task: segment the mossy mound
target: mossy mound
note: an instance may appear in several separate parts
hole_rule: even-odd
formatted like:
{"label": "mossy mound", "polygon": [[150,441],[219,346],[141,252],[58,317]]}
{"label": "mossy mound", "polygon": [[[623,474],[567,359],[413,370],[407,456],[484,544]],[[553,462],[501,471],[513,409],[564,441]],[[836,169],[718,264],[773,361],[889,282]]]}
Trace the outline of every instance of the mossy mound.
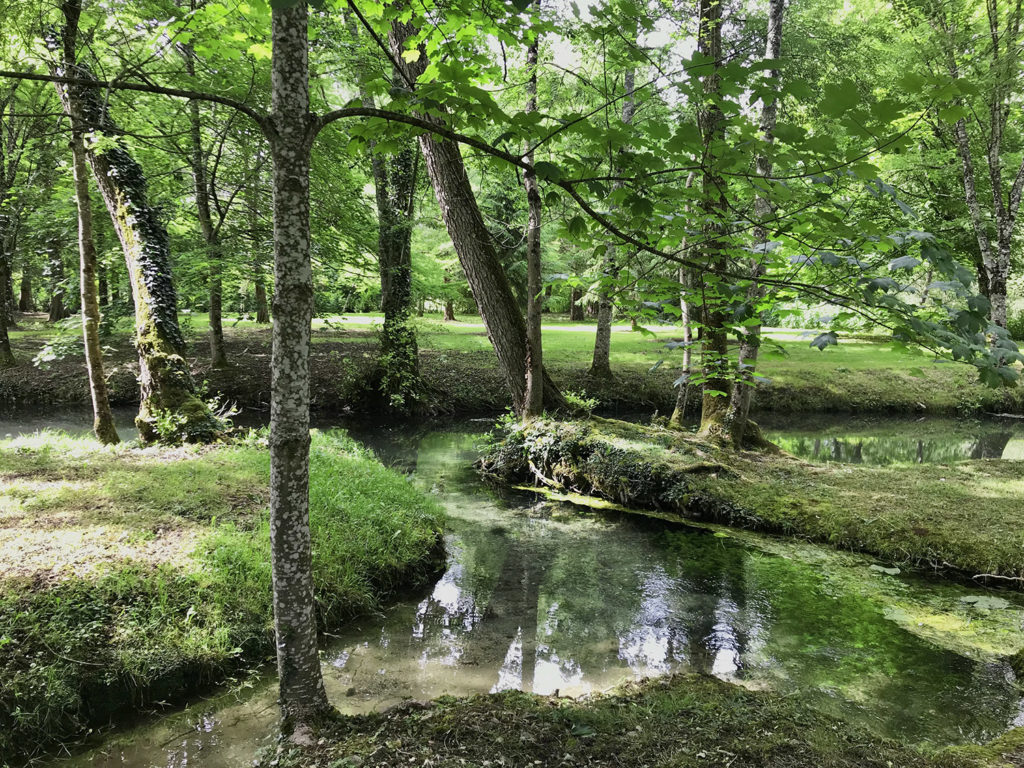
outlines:
{"label": "mossy mound", "polygon": [[588,766],[634,766],[698,768],[734,766],[784,768],[990,768],[1020,764],[1019,746],[1010,743],[929,753],[878,737],[812,710],[796,698],[748,690],[708,677],[684,675],[627,686],[620,692],[581,701],[510,692],[460,699],[444,697],[428,705],[409,704],[381,714],[352,718],[322,733],[317,745],[309,749],[295,749],[264,757],[263,766],[332,768],[410,765],[569,768]]}
{"label": "mossy mound", "polygon": [[511,424],[499,437],[480,466],[485,473],[509,483],[526,482],[568,492],[594,496],[634,508],[653,510],[664,515],[794,535],[844,548],[869,553],[896,564],[922,566],[1018,588],[1024,583],[1024,508],[1019,503],[1024,487],[1021,462],[988,460],[942,465],[895,465],[883,467],[813,465],[783,453],[729,451],[685,431],[593,418],[583,421],[538,420],[527,425]]}

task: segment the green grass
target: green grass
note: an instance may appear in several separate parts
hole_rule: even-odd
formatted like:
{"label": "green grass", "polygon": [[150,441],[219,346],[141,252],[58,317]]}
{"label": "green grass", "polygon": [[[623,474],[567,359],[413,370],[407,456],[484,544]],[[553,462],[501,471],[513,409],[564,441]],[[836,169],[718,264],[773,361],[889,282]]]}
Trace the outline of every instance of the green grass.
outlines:
{"label": "green grass", "polygon": [[[754,405],[755,410],[964,413],[1022,410],[1024,397],[1020,390],[993,390],[977,384],[976,372],[968,365],[938,361],[922,348],[897,344],[884,337],[859,336],[841,339],[839,344],[821,352],[808,346],[815,333],[769,328],[758,371],[771,381],[759,386]],[[545,318],[545,361],[557,384],[596,397],[602,407],[667,411],[674,403],[673,383],[680,373],[682,352],[665,350],[666,342],[680,338],[679,327],[651,325],[650,333],[632,332],[626,324],[613,327],[611,352],[616,381],[590,380],[587,375],[594,343],[594,323],[570,323],[558,317]],[[463,316],[455,323],[443,323],[437,315],[415,319],[424,378],[434,397],[427,410],[474,412],[501,411],[507,404],[507,394],[480,318]],[[312,375],[315,407],[329,410],[341,404],[366,410],[375,403],[368,386],[373,379],[380,314],[353,314],[314,320]],[[202,378],[209,378],[211,390],[245,405],[265,402],[269,388],[269,326],[227,317],[224,323],[229,355],[246,373],[204,370],[208,324],[205,314],[182,313],[182,323]],[[54,397],[63,402],[88,401],[81,360],[55,363],[49,372],[34,370],[27,362],[56,331],[47,323],[34,323],[12,336],[21,368],[0,373],[0,401],[52,403]],[[126,365],[134,359],[124,320],[110,342],[116,349],[109,362],[113,398],[124,403],[136,396],[136,384]]]}
{"label": "green grass", "polygon": [[[269,465],[267,450],[258,444],[208,449],[103,448],[88,440],[45,432],[33,437],[0,442],[0,556],[4,574],[0,583],[0,762],[76,739],[128,711],[160,701],[174,701],[269,658],[273,652],[267,492]],[[441,512],[434,502],[340,433],[314,434],[311,461],[311,520],[318,619],[325,627],[374,608],[394,590],[427,577],[437,566]]]}
{"label": "green grass", "polygon": [[689,517],[788,534],[872,554],[894,564],[927,566],[971,577],[985,575],[1017,588],[1024,584],[1024,474],[1021,462],[1002,460],[970,461],[947,465],[896,464],[879,468],[854,465],[813,465],[791,456],[728,452],[687,432],[602,419],[581,422],[536,421],[526,427],[512,426],[488,461],[497,474],[517,482],[534,481],[527,458],[557,485],[630,506],[651,508]]}
{"label": "green grass", "polygon": [[652,768],[764,767],[779,768],[978,768],[1008,765],[1019,753],[1020,736],[1006,738],[986,747],[956,748],[940,752],[926,752],[877,737],[815,711],[796,698],[751,691],[708,677],[681,675],[673,678],[630,685],[620,692],[583,702],[511,692],[460,699],[445,697],[426,705],[411,705],[381,714],[352,718],[324,734],[319,745],[309,750],[294,750],[264,758],[263,766],[334,768],[411,765],[448,766],[504,766],[550,768],[593,766],[648,766]]}

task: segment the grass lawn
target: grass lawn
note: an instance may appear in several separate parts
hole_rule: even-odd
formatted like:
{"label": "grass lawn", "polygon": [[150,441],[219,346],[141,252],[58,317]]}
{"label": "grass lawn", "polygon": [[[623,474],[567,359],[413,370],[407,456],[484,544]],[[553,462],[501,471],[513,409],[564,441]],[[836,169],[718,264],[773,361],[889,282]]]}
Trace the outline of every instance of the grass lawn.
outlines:
{"label": "grass lawn", "polygon": [[[806,411],[968,413],[1024,410],[1024,397],[1019,390],[993,390],[979,385],[971,366],[935,360],[933,355],[917,347],[899,345],[883,337],[850,337],[821,352],[808,346],[816,332],[769,328],[758,372],[770,380],[758,386],[754,410],[791,412]],[[596,398],[604,408],[669,411],[675,400],[673,384],[680,372],[682,352],[665,350],[666,342],[680,339],[676,326],[651,326],[649,333],[631,331],[627,324],[613,327],[611,352],[615,381],[588,378],[595,331],[594,323],[572,323],[556,317],[545,319],[545,361],[557,384]],[[498,412],[507,405],[505,387],[483,325],[477,317],[444,324],[437,315],[415,319],[421,354],[421,368],[432,399],[426,411]],[[312,375],[314,407],[325,410],[374,410],[374,374],[380,314],[353,314],[314,320]],[[181,313],[196,377],[210,380],[210,389],[246,406],[265,406],[269,391],[270,327],[231,317],[224,319],[228,356],[237,366],[226,371],[211,371],[206,364],[208,323],[205,314]],[[62,334],[71,355],[41,371],[29,363],[45,342],[53,340],[55,328],[35,315],[11,335],[21,366],[0,374],[0,403],[36,404],[88,402],[83,363],[75,327]],[[115,401],[128,402],[135,394],[134,355],[125,321],[108,341],[112,391]]]}
{"label": "grass lawn", "polygon": [[[160,702],[172,702],[270,658],[273,653],[268,514],[269,455],[256,437],[248,445],[193,448],[102,447],[92,440],[45,432],[0,442],[0,764],[72,740],[128,711]],[[440,510],[433,501],[341,433],[313,435],[310,495],[318,616],[323,627],[374,608],[393,591],[431,576],[439,563]]]}

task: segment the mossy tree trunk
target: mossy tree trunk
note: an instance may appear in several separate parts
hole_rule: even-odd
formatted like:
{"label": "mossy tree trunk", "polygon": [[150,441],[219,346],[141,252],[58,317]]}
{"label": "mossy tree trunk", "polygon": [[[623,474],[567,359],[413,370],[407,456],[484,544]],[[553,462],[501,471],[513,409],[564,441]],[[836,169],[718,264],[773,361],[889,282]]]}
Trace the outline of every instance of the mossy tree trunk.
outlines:
{"label": "mossy tree trunk", "polygon": [[[135,342],[139,357],[141,401],[136,423],[145,442],[163,439],[204,442],[215,439],[220,434],[220,425],[196,391],[189,367],[184,357],[185,342],[178,324],[176,293],[172,282],[168,235],[155,210],[148,202],[145,177],[141,168],[122,143],[115,141],[87,152],[89,163],[123,249],[135,306]],[[64,110],[84,130],[114,138],[122,133],[110,117],[101,90],[76,81],[59,89]],[[60,74],[72,75],[78,81],[94,79],[89,69],[76,62],[76,38],[82,0],[67,0],[61,5],[66,20]]]}
{"label": "mossy tree trunk", "polygon": [[272,110],[264,129],[270,142],[273,170],[274,267],[275,279],[272,361],[270,454],[271,462],[271,549],[273,596],[281,709],[286,725],[301,735],[331,711],[324,687],[318,652],[309,517],[309,359],[313,298],[310,238],[310,179],[311,145],[316,133],[309,102],[308,11],[305,2],[289,7],[275,7],[272,11]]}
{"label": "mossy tree trunk", "polygon": [[[761,326],[759,322],[747,327],[741,337],[738,355],[738,380],[732,390],[725,425],[733,444],[738,447],[743,445],[748,425],[750,407],[756,383],[754,375],[761,339]],[[773,207],[765,191],[759,187],[755,200],[755,212],[756,224],[754,230],[755,256],[751,264],[752,283],[748,291],[747,300],[752,312],[756,313],[758,304],[763,296],[763,289],[757,281],[763,273],[762,259],[767,250],[769,239],[765,223],[773,213]],[[784,0],[769,0],[769,13],[765,53],[764,58],[770,61],[779,60],[781,52],[784,6]],[[768,144],[773,143],[777,111],[777,98],[769,97],[763,103],[759,128]],[[772,174],[772,160],[763,153],[756,158],[756,173],[764,179]],[[779,77],[778,69],[769,70],[768,77],[777,81]]]}
{"label": "mossy tree trunk", "polygon": [[372,162],[378,217],[378,261],[381,290],[381,307],[384,317],[381,335],[380,365],[382,374],[380,391],[389,407],[400,411],[409,410],[419,398],[422,387],[419,374],[418,347],[415,332],[410,322],[412,313],[412,274],[411,247],[418,158],[414,144],[386,156],[374,154]]}
{"label": "mossy tree trunk", "polygon": [[[720,0],[699,0],[698,50],[712,63],[702,70],[704,100],[698,109],[698,120],[703,146],[701,211],[705,261],[710,269],[718,273],[726,272],[727,254],[722,239],[728,207],[723,192],[726,186],[717,168],[716,145],[725,139],[725,119],[718,101],[721,84],[721,35],[722,12]],[[724,421],[728,408],[731,385],[727,355],[726,312],[716,278],[709,273],[704,273],[702,295],[701,362],[704,381],[700,430],[705,436],[728,437],[724,432]]]}
{"label": "mossy tree trunk", "polygon": [[104,444],[115,444],[120,442],[109,403],[99,334],[100,310],[96,279],[96,255],[92,223],[92,214],[85,145],[80,128],[74,125],[71,145],[72,151],[74,184],[78,218],[81,312],[85,353],[94,417],[93,430],[97,438]]}
{"label": "mossy tree trunk", "polygon": [[[527,145],[525,159],[531,168],[523,175],[528,208],[528,219],[526,237],[527,284],[527,351],[525,391],[523,409],[524,420],[539,416],[543,413],[544,383],[542,329],[542,312],[543,308],[541,246],[542,202],[537,177],[533,170],[534,154]],[[527,83],[527,96],[526,113],[537,112],[537,100],[539,44],[539,35],[534,34],[527,50],[527,66],[529,70],[529,79]],[[536,8],[540,8],[540,0],[535,0]]]}
{"label": "mossy tree trunk", "polygon": [[[483,219],[457,143],[431,135],[421,135],[419,143],[443,218],[476,302],[511,396],[514,409],[521,414],[525,404],[527,349],[525,322],[497,253],[493,238]],[[389,34],[393,55],[401,63],[405,44],[415,31],[410,24],[395,22]],[[545,407],[551,410],[564,409],[568,403],[545,372],[543,389]],[[423,51],[415,62],[403,62],[407,83],[414,83],[428,64],[427,55]],[[440,123],[441,119],[432,114],[423,114],[424,119]]]}

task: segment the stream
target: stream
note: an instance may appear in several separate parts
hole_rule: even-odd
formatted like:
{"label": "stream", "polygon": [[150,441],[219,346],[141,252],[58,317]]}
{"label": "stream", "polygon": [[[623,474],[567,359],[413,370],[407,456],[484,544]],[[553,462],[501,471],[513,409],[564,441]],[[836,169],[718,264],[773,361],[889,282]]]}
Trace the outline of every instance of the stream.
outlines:
{"label": "stream", "polygon": [[[406,700],[517,688],[538,693],[578,696],[606,690],[626,681],[686,670],[707,673],[738,684],[801,696],[813,705],[885,736],[938,745],[987,740],[1024,721],[1024,703],[1011,668],[992,648],[1024,645],[1024,599],[1014,594],[951,584],[886,567],[869,558],[746,532],[672,526],[645,518],[544,500],[530,493],[498,491],[483,485],[471,467],[489,423],[478,420],[447,425],[346,426],[352,434],[438,499],[448,512],[446,569],[430,589],[392,604],[383,613],[353,621],[331,638],[323,657],[329,699],[344,713],[369,712]],[[58,764],[64,766],[241,768],[250,764],[258,747],[272,743],[277,715],[272,675],[106,736],[93,750]],[[945,461],[997,453],[1008,458],[1024,453],[1024,427],[1013,423],[879,420],[765,422],[765,432],[787,450],[812,460],[874,463]],[[89,414],[0,422],[0,436],[47,427],[76,432],[88,429]]]}

